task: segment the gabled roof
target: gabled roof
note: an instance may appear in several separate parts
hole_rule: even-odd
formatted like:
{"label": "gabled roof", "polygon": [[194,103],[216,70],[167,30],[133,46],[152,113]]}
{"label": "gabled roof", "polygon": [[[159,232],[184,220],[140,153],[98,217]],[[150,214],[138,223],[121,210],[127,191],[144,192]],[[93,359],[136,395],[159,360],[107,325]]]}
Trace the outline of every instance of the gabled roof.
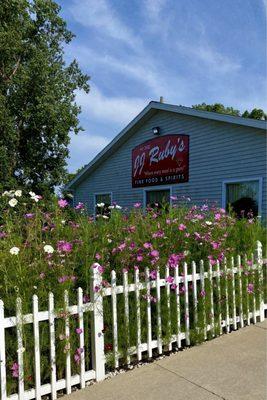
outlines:
{"label": "gabled roof", "polygon": [[240,125],[259,129],[266,130],[267,125],[266,121],[247,118],[218,113],[199,110],[187,107],[174,105],[152,101],[115,137],[101,152],[99,152],[93,160],[86,165],[65,187],[64,190],[69,190],[73,188],[95,169],[99,163],[104,161],[107,157],[123,144],[131,135],[131,134],[147,120],[160,110],[180,114],[222,122]]}

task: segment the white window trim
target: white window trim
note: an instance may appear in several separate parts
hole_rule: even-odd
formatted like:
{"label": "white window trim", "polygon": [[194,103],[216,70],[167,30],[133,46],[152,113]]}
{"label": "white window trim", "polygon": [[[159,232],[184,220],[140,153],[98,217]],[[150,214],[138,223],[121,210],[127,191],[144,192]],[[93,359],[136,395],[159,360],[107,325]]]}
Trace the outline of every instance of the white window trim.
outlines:
{"label": "white window trim", "polygon": [[231,179],[223,180],[222,185],[222,208],[226,209],[226,185],[230,183],[238,183],[254,181],[258,181],[259,185],[258,200],[258,216],[260,217],[262,213],[262,195],[263,189],[262,191],[263,185],[263,178],[261,177],[252,177],[250,178],[235,178]]}
{"label": "white window trim", "polygon": [[153,186],[147,187],[143,189],[143,209],[145,212],[146,208],[146,193],[149,191],[155,191],[166,190],[170,190],[170,206],[172,206],[172,201],[171,197],[172,195],[172,191],[173,187],[172,186],[158,185],[157,186]]}
{"label": "white window trim", "polygon": [[102,192],[97,192],[93,193],[93,197],[94,201],[93,200],[94,205],[94,209],[93,214],[95,219],[96,215],[96,203],[97,205],[96,200],[96,196],[99,195],[110,195],[111,201],[111,205],[113,201],[113,192],[105,191]]}

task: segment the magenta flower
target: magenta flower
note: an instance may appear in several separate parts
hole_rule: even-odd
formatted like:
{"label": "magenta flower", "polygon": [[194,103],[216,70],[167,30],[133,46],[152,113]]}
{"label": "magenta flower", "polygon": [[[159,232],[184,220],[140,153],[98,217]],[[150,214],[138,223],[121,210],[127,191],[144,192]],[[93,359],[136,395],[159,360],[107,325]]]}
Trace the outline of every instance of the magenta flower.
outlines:
{"label": "magenta flower", "polygon": [[100,274],[104,273],[105,269],[103,266],[99,265],[98,267],[98,271]]}
{"label": "magenta flower", "polygon": [[75,331],[79,336],[83,331],[84,330],[80,328],[76,328]]}
{"label": "magenta flower", "polygon": [[184,231],[186,228],[187,227],[183,224],[180,224],[178,228],[180,231]]}
{"label": "magenta flower", "polygon": [[137,255],[136,259],[139,263],[140,262],[143,260],[143,256],[141,255]]}
{"label": "magenta flower", "polygon": [[34,216],[34,214],[32,213],[27,213],[23,216],[28,219],[32,219]]}
{"label": "magenta flower", "polygon": [[205,297],[206,295],[206,293],[204,289],[203,288],[200,292],[200,297]]}
{"label": "magenta flower", "polygon": [[174,278],[170,276],[166,277],[166,282],[172,284],[173,284],[174,280]]}
{"label": "magenta flower", "polygon": [[150,273],[150,278],[154,280],[157,278],[157,271],[156,270],[152,270]]}
{"label": "magenta flower", "polygon": [[7,237],[7,233],[6,233],[2,231],[0,233],[0,238],[4,238]]}
{"label": "magenta flower", "polygon": [[100,291],[100,285],[99,287],[98,285],[94,287],[94,292],[96,293]]}
{"label": "magenta flower", "polygon": [[57,246],[57,250],[60,252],[70,253],[71,252],[73,247],[72,243],[62,240],[60,241],[58,241]]}
{"label": "magenta flower", "polygon": [[174,283],[171,284],[171,289],[174,290],[177,288],[177,285]]}
{"label": "magenta flower", "polygon": [[218,249],[220,247],[220,243],[216,242],[211,242],[212,248],[214,249]]}
{"label": "magenta flower", "polygon": [[58,199],[58,204],[60,208],[66,208],[64,207],[68,206],[68,201],[64,199],[60,199],[59,201]]}
{"label": "magenta flower", "polygon": [[253,283],[249,283],[247,287],[247,291],[250,295],[251,294],[254,292],[254,284]]}
{"label": "magenta flower", "polygon": [[145,242],[143,245],[144,248],[147,249],[151,249],[152,248],[152,244],[148,242]]}
{"label": "magenta flower", "polygon": [[152,250],[150,253],[151,256],[155,258],[158,257],[159,257],[159,251],[155,250]]}
{"label": "magenta flower", "polygon": [[134,204],[134,208],[140,208],[141,207],[141,203],[139,202],[138,202]]}
{"label": "magenta flower", "polygon": [[80,202],[75,206],[76,211],[77,210],[82,209],[84,209],[84,203]]}
{"label": "magenta flower", "polygon": [[18,378],[19,376],[19,366],[17,362],[14,362],[11,368],[10,368],[12,373],[12,377],[14,378]]}

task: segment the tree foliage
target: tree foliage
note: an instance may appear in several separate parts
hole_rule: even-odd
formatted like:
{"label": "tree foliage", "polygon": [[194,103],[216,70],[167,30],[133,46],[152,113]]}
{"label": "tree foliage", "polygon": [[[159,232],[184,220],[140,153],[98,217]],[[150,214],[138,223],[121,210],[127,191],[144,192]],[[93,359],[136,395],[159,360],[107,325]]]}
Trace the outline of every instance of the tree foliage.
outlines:
{"label": "tree foliage", "polygon": [[52,190],[54,186],[63,182],[66,171],[66,160],[68,156],[68,145],[70,141],[70,132],[77,133],[80,129],[78,117],[81,108],[75,103],[75,93],[77,89],[89,91],[88,81],[89,77],[83,74],[75,59],[67,66],[64,60],[64,46],[70,42],[74,35],[66,28],[66,23],[59,14],[60,8],[58,4],[52,0],[2,0],[0,4],[0,185],[4,190],[12,187],[24,186],[42,193]]}
{"label": "tree foliage", "polygon": [[223,114],[225,114],[237,116],[241,116],[245,118],[250,118],[255,119],[266,120],[267,118],[267,114],[261,109],[254,108],[251,112],[247,110],[242,113],[238,110],[233,108],[234,107],[225,107],[223,104],[219,103],[210,104],[202,103],[203,104],[198,104],[191,106],[195,109],[206,111],[215,112]]}

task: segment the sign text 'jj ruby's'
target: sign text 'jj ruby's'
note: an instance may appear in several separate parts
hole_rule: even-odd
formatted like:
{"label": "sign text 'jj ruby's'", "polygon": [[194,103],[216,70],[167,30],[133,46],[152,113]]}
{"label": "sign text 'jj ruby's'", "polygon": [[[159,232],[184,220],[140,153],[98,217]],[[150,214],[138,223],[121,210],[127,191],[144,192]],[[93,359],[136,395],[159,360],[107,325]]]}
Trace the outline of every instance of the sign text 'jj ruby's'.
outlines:
{"label": "sign text 'jj ruby's'", "polygon": [[132,154],[132,187],[139,187],[178,183],[187,182],[189,178],[189,136],[185,135],[167,135],[144,142],[133,149]]}

